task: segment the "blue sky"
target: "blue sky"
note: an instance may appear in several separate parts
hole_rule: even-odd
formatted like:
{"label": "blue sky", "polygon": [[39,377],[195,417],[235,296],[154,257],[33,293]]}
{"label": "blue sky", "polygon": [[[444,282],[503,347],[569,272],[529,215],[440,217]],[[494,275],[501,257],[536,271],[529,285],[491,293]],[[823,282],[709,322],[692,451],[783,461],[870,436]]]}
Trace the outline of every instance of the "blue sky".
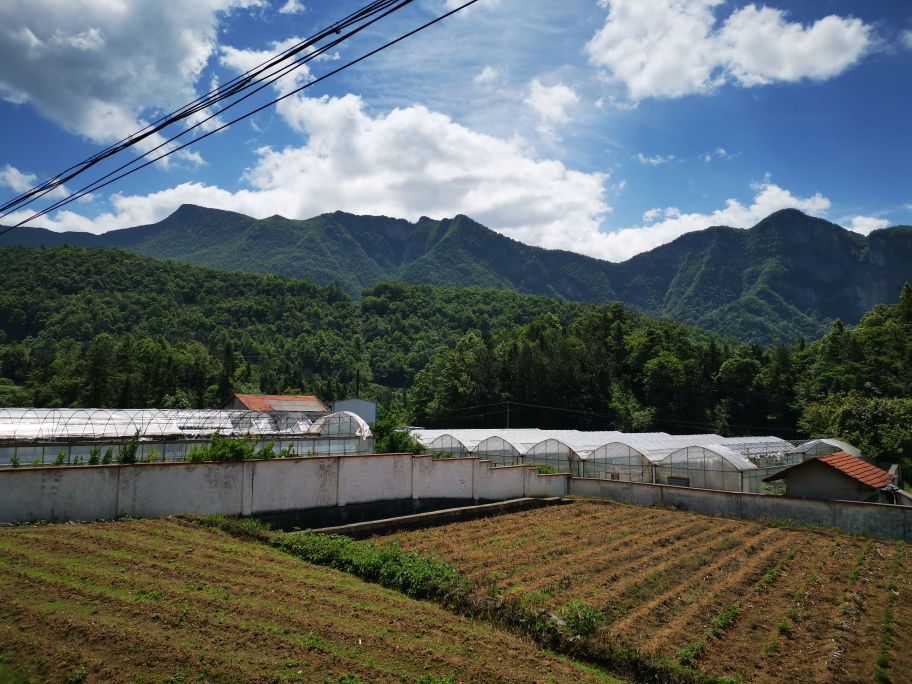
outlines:
{"label": "blue sky", "polygon": [[[465,213],[516,240],[618,260],[712,224],[748,227],[775,209],[793,206],[863,233],[890,225],[912,223],[912,126],[908,124],[912,88],[912,5],[904,0],[746,3],[732,0],[568,0],[530,3],[523,0],[483,0],[470,9],[273,109],[200,143],[168,164],[147,169],[35,223],[51,228],[99,231],[160,220],[185,201],[265,217],[276,213],[300,219],[335,209],[416,219]],[[10,196],[137,128],[157,112],[175,108],[364,3],[303,0],[70,0],[7,0],[0,9],[0,193]],[[278,87],[281,93],[459,4],[457,0],[419,0]]]}

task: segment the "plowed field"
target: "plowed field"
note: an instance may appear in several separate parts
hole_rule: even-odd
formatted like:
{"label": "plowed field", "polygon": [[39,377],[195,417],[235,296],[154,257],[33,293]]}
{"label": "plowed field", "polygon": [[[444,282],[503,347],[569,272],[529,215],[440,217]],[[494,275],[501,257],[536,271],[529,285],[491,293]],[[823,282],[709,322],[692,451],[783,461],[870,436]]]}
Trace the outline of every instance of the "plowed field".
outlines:
{"label": "plowed field", "polygon": [[0,681],[8,681],[15,670],[35,681],[65,682],[374,682],[378,681],[431,682],[507,681],[589,682],[614,680],[538,650],[532,643],[483,623],[460,618],[427,602],[416,601],[334,570],[309,565],[260,543],[240,541],[220,532],[165,520],[0,528]]}
{"label": "plowed field", "polygon": [[583,600],[604,615],[598,637],[692,665],[713,674],[739,676],[749,681],[873,682],[880,658],[880,675],[894,682],[912,682],[912,564],[905,545],[825,531],[775,527],[668,510],[648,509],[610,502],[579,501],[566,505],[392,535],[402,545],[451,562],[484,587],[503,596],[519,595],[527,602],[554,609],[572,600]]}

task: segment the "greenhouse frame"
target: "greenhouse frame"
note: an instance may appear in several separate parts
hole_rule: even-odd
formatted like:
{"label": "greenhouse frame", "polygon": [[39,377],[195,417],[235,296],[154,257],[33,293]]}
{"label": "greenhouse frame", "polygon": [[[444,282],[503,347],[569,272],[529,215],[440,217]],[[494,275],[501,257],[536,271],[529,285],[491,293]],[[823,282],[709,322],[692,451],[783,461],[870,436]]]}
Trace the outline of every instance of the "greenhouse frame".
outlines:
{"label": "greenhouse frame", "polygon": [[838,450],[857,449],[836,440],[813,440],[797,445],[775,436],[749,436],[725,437],[715,434],[672,435],[664,432],[644,433],[624,433],[616,431],[595,431],[520,429],[470,429],[428,430],[417,428],[411,430],[413,436],[432,454],[439,457],[476,457],[491,461],[493,466],[527,465],[542,466],[550,471],[584,477],[632,482],[665,484],[747,492],[774,492],[778,489],[762,482],[764,478],[804,459]]}
{"label": "greenhouse frame", "polygon": [[64,409],[2,408],[0,412],[0,466],[21,465],[43,465],[61,461],[66,464],[85,463],[94,449],[115,451],[136,435],[139,439],[137,456],[140,460],[183,461],[193,448],[210,443],[213,435],[250,439],[257,448],[272,444],[274,449],[302,455],[326,455],[372,453],[374,440],[369,427],[359,416],[349,412],[332,413],[312,421],[301,412],[263,412],[244,410],[134,409]]}

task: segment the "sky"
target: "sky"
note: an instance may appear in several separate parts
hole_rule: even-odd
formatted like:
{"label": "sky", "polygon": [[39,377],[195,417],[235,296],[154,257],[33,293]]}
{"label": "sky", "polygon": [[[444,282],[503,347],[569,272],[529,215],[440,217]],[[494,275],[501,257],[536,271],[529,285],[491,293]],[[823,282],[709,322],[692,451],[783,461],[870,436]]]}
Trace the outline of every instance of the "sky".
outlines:
{"label": "sky", "polygon": [[[733,0],[480,0],[475,5],[335,76],[137,173],[30,223],[55,230],[102,231],[156,222],[186,202],[254,215],[305,218],[336,210],[414,219],[464,214],[519,241],[619,261],[711,224],[747,228],[778,209],[794,207],[862,233],[912,221],[912,4],[907,0],[773,0],[768,5]],[[11,198],[364,5],[364,0],[4,0],[0,13],[0,199]],[[307,82],[462,3],[458,0],[418,0],[248,101],[250,109]],[[0,220],[7,225],[32,215],[24,209]],[[244,110],[246,103],[204,125],[225,121]],[[65,189],[78,191],[82,176]]]}

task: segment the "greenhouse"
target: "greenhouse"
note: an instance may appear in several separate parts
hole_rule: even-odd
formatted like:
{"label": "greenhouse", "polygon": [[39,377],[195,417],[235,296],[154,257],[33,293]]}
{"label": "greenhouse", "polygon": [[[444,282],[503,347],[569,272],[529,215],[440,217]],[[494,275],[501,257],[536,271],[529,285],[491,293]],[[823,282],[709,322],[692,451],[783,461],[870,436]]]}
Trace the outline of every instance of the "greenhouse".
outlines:
{"label": "greenhouse", "polygon": [[708,445],[706,446],[688,446],[672,452],[656,465],[654,475],[656,483],[692,487],[733,491],[749,491],[752,481],[744,478],[744,473],[756,470],[756,466],[738,453],[727,447],[720,445]]}
{"label": "greenhouse", "polygon": [[493,466],[526,465],[544,466],[553,472],[620,481],[672,484],[750,492],[773,491],[762,479],[811,455],[855,448],[833,440],[814,440],[798,447],[776,436],[749,436],[725,437],[715,434],[672,435],[664,432],[644,433],[624,433],[616,431],[594,431],[523,429],[472,429],[426,430],[412,429],[413,436],[433,455],[472,456],[491,461]]}
{"label": "greenhouse", "polygon": [[85,463],[98,450],[115,452],[132,438],[139,437],[138,456],[140,460],[182,461],[194,447],[210,442],[213,435],[250,438],[259,447],[272,444],[274,449],[302,455],[320,455],[370,453],[373,449],[373,438],[368,425],[356,415],[348,412],[329,414],[313,422],[301,412],[262,412],[241,410],[135,409],[36,409],[0,408],[0,466],[15,464]]}
{"label": "greenhouse", "polygon": [[800,457],[795,462],[842,451],[858,458],[863,458],[859,449],[846,442],[830,438],[816,439],[805,442],[793,447],[792,453]]}

